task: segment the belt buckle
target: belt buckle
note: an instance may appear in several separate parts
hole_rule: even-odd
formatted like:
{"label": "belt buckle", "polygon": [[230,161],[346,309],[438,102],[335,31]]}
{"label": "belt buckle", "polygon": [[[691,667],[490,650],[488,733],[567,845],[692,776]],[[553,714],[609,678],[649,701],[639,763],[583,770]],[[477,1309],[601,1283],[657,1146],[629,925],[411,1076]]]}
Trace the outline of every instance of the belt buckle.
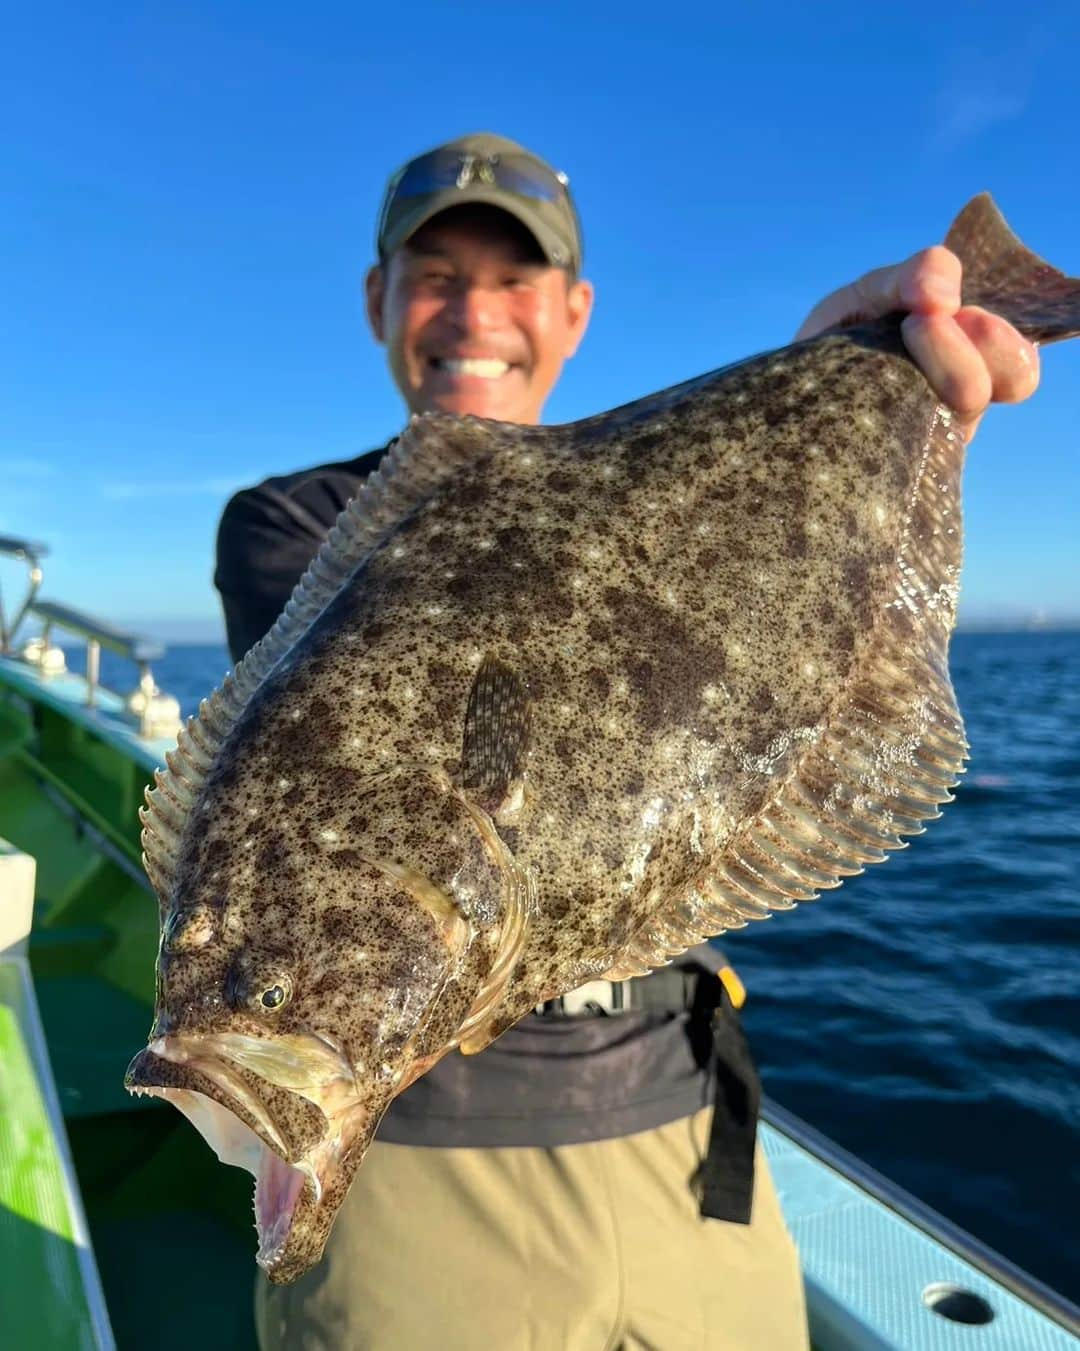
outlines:
{"label": "belt buckle", "polygon": [[586,983],[556,998],[534,1006],[537,1014],[559,1017],[575,1017],[602,1014],[606,1016],[621,1011],[627,1007],[626,987],[628,982],[612,982],[601,978]]}
{"label": "belt buckle", "polygon": [[622,1007],[622,996],[621,982],[618,988],[618,996],[616,984],[610,981],[599,979],[585,983],[561,996],[564,1016],[576,1016],[584,1013],[601,1011],[608,1015]]}

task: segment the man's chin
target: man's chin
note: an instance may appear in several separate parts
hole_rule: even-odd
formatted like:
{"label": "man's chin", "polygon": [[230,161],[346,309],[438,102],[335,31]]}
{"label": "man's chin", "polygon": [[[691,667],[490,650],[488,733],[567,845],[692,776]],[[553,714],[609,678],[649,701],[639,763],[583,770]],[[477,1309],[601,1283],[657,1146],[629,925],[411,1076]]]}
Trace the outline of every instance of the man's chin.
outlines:
{"label": "man's chin", "polygon": [[462,377],[451,383],[441,379],[422,389],[416,401],[418,410],[442,412],[459,416],[470,416],[516,423],[535,423],[539,417],[525,380],[518,372],[512,371],[496,380]]}

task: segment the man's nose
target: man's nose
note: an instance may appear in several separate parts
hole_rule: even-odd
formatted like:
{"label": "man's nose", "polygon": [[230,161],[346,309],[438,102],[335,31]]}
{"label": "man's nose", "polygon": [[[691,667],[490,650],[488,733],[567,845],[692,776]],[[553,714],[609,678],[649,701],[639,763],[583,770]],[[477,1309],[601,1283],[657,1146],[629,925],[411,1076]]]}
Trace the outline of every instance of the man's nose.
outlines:
{"label": "man's nose", "polygon": [[499,329],[506,321],[506,298],[502,291],[474,284],[460,287],[455,296],[454,305],[455,317],[464,333],[479,333]]}

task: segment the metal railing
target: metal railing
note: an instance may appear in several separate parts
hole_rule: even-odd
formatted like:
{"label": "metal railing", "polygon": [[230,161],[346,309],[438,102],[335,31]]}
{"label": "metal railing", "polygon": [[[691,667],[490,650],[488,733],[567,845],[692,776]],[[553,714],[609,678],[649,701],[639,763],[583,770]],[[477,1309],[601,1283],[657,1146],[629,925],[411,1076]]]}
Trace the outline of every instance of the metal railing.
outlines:
{"label": "metal railing", "polygon": [[15,634],[34,600],[42,582],[40,559],[48,555],[48,547],[43,544],[14,537],[0,535],[0,556],[9,557],[27,564],[29,575],[27,592],[12,621],[8,623],[5,618],[2,595],[0,595],[0,653],[9,653]]}
{"label": "metal railing", "polygon": [[[0,599],[0,654],[19,656],[37,667],[45,677],[65,670],[64,656],[52,647],[53,629],[60,629],[86,640],[85,703],[90,708],[97,704],[99,691],[106,688],[99,677],[102,648],[136,664],[139,673],[137,688],[126,696],[120,691],[109,691],[124,699],[128,711],[137,718],[141,737],[172,736],[180,725],[178,701],[158,690],[149,664],[164,655],[165,645],[132,633],[71,607],[52,601],[36,599],[43,579],[40,559],[48,554],[47,546],[13,537],[0,536],[0,554],[26,563],[30,572],[27,592],[11,623],[6,623]],[[41,634],[16,652],[14,645],[16,634],[26,618],[32,616],[41,622]]]}

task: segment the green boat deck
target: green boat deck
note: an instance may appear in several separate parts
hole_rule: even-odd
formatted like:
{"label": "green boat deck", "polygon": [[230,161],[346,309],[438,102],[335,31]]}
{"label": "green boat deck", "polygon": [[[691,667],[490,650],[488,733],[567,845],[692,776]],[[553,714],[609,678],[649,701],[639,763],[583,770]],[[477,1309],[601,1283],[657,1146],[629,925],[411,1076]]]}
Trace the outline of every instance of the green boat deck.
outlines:
{"label": "green boat deck", "polygon": [[31,911],[34,873],[32,861],[0,840],[0,1271],[0,1321],[5,1345],[22,1348],[70,1348],[74,1351],[106,1351],[114,1345],[82,1208],[24,946]]}

